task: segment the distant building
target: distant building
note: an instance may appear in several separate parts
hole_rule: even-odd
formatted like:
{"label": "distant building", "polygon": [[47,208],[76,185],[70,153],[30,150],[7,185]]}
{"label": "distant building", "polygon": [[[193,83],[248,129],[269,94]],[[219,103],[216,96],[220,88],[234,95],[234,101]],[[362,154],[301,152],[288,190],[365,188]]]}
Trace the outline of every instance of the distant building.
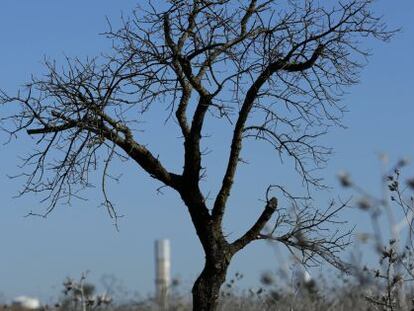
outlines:
{"label": "distant building", "polygon": [[15,298],[14,298],[12,302],[12,306],[15,307],[31,310],[37,310],[41,308],[41,304],[39,300],[36,298],[29,297],[25,296],[20,296]]}
{"label": "distant building", "polygon": [[171,266],[170,257],[170,240],[165,239],[155,241],[155,270],[156,278],[155,276],[156,297],[155,297],[158,304],[159,304],[160,310],[168,310],[168,292],[170,285],[170,270]]}

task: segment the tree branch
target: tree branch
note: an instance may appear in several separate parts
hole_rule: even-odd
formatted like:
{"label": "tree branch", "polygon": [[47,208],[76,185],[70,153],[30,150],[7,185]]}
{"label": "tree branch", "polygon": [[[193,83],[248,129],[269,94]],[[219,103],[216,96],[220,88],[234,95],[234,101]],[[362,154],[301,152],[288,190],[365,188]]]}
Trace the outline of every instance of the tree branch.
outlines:
{"label": "tree branch", "polygon": [[214,203],[213,216],[218,222],[221,222],[223,217],[226,203],[229,196],[238,164],[242,147],[243,133],[246,122],[254,103],[257,99],[260,89],[268,80],[272,75],[281,70],[290,72],[301,71],[311,68],[323,51],[323,46],[319,45],[315,50],[309,60],[305,62],[297,64],[291,64],[284,61],[278,60],[268,65],[264,71],[260,75],[249,89],[246,95],[235,126],[234,128],[233,135],[227,167],[222,183],[222,185]]}
{"label": "tree branch", "polygon": [[277,199],[273,196],[267,203],[262,213],[253,226],[240,238],[231,244],[231,246],[236,252],[244,247],[254,240],[260,239],[260,233],[271,218],[277,207],[278,203]]}
{"label": "tree branch", "polygon": [[[62,132],[74,128],[81,130],[89,131],[102,136],[116,144],[116,145],[122,149],[148,173],[154,178],[177,190],[181,188],[181,176],[167,171],[158,159],[154,157],[149,150],[132,139],[132,135],[130,132],[125,138],[121,138],[117,133],[111,130],[101,123],[99,128],[96,127],[96,122],[91,122],[87,119],[81,120],[75,120],[67,118],[60,114],[52,112],[55,117],[64,120],[65,124],[58,126],[49,126],[42,128],[27,130],[28,134],[42,134]],[[107,119],[111,119],[108,116]]]}

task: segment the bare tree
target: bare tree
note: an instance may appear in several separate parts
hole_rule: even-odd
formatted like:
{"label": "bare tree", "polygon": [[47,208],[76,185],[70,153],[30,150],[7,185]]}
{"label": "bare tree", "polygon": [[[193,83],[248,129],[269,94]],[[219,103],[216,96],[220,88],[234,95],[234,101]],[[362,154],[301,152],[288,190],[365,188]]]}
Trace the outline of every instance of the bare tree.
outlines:
{"label": "bare tree", "polygon": [[[138,8],[119,30],[111,29],[105,34],[113,40],[113,52],[102,57],[88,60],[71,59],[61,68],[52,61],[45,61],[48,73],[45,77],[32,79],[15,97],[1,92],[1,103],[20,108],[2,117],[3,127],[12,137],[22,131],[39,138],[36,143],[37,150],[24,161],[26,182],[21,194],[46,192],[49,204],[46,215],[64,200],[69,200],[90,184],[89,175],[100,167],[103,171],[102,188],[105,205],[113,218],[118,217],[105,189],[109,163],[115,158],[132,159],[152,177],[179,194],[187,208],[205,253],[205,266],[193,287],[194,310],[215,310],[230,261],[235,254],[253,241],[268,239],[282,243],[292,250],[299,250],[304,262],[309,264],[323,259],[341,269],[347,269],[336,254],[348,244],[348,233],[325,231],[336,224],[335,215],[347,204],[333,205],[326,210],[312,207],[307,199],[296,198],[280,186],[268,186],[263,211],[247,232],[232,242],[227,239],[222,227],[223,218],[241,156],[243,141],[250,139],[269,143],[280,156],[292,158],[307,190],[323,185],[312,172],[323,166],[331,150],[318,144],[318,138],[332,125],[339,125],[344,109],[340,102],[345,88],[358,83],[358,73],[369,55],[360,42],[367,37],[386,41],[394,34],[371,11],[371,0],[349,0],[322,6],[319,1],[213,0],[167,0],[157,8],[150,2],[143,8]],[[184,147],[184,166],[181,172],[171,172],[143,142],[142,135],[135,126],[137,113],[145,113],[152,105],[165,103],[178,126]],[[226,167],[218,192],[210,207],[200,187],[200,180],[204,175],[202,144],[205,125],[213,117],[228,123],[232,136]],[[294,204],[292,211],[278,205],[278,200],[271,194],[277,189]],[[273,227],[265,228],[275,213],[277,218]]]}

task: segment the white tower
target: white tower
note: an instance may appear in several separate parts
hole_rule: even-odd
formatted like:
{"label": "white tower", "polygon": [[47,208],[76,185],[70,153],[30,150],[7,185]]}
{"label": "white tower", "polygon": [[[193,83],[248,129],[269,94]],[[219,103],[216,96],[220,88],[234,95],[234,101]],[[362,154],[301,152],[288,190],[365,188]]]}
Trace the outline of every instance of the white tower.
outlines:
{"label": "white tower", "polygon": [[166,310],[168,307],[168,291],[170,284],[170,241],[165,239],[155,241],[155,269],[156,277],[155,281],[156,291],[156,300],[159,305],[161,310]]}

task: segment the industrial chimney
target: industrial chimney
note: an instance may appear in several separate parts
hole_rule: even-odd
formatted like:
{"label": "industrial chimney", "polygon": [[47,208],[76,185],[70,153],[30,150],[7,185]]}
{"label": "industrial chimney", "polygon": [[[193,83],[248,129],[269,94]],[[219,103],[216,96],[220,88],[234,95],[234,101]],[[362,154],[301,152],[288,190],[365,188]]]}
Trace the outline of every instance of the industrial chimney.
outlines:
{"label": "industrial chimney", "polygon": [[156,291],[156,300],[160,307],[160,310],[167,310],[168,306],[168,291],[170,283],[170,241],[166,239],[160,240],[155,240],[155,269],[156,277],[155,281]]}

